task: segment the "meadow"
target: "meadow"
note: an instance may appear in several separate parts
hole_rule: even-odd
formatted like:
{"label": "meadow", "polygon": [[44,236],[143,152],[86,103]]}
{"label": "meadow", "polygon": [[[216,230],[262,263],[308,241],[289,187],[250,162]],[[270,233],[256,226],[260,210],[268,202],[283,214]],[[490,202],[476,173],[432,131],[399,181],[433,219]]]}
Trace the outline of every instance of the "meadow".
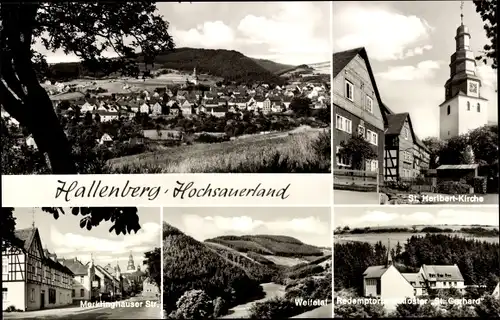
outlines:
{"label": "meadow", "polygon": [[242,139],[237,139],[221,143],[184,145],[153,152],[113,159],[107,161],[111,172],[115,173],[305,173],[326,173],[330,171],[330,162],[318,149],[318,140],[330,140],[329,134],[316,131],[308,131],[291,135],[283,134],[256,135]]}
{"label": "meadow", "polygon": [[[374,233],[351,235],[347,234],[339,235],[334,236],[334,243],[342,243],[354,241],[365,242],[369,243],[373,245],[379,241],[381,241],[383,245],[388,246],[388,240],[390,240],[390,249],[395,248],[398,242],[402,245],[404,250],[404,244],[408,241],[406,240],[414,236],[419,236],[424,237],[426,233],[399,233]],[[494,243],[499,243],[499,237],[485,237],[471,236],[471,235],[459,232],[455,232],[453,233],[440,233],[445,235],[462,237],[468,239],[472,239]]]}

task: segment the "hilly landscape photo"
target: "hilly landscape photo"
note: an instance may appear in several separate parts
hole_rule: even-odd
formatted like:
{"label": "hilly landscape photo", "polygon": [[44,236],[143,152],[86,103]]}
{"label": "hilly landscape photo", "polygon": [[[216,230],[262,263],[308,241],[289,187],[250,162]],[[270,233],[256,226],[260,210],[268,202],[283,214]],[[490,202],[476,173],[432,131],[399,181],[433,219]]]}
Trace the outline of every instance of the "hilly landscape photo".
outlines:
{"label": "hilly landscape photo", "polygon": [[163,299],[164,317],[168,319],[215,319],[234,318],[279,319],[296,317],[315,318],[330,318],[332,314],[332,261],[330,215],[330,208],[165,208],[163,226]]}
{"label": "hilly landscape photo", "polygon": [[[32,60],[31,72],[36,75],[36,81],[28,83],[16,82],[15,70],[22,67],[2,68],[2,79],[9,79],[1,99],[2,111],[1,123],[3,152],[2,169],[3,174],[51,174],[193,173],[331,173],[331,134],[329,30],[326,26],[328,2],[310,3],[303,2],[229,3],[195,3],[142,2],[132,5],[98,3],[82,7],[72,3],[41,3],[16,7],[19,13],[29,10],[36,13],[33,20],[50,15],[49,20],[62,27],[56,30],[51,25],[34,27],[31,51],[27,54]],[[101,32],[86,29],[87,24],[74,17],[86,17],[88,24],[100,25]],[[32,96],[24,96],[16,89],[31,86]],[[302,22],[297,21],[297,14],[312,17]],[[96,20],[93,11],[100,11],[104,18]],[[83,37],[69,30],[85,30]],[[287,32],[294,32],[299,38],[290,38]],[[115,21],[112,28],[102,21]],[[14,74],[3,74],[9,70]]]}
{"label": "hilly landscape photo", "polygon": [[[497,206],[437,208],[420,206],[395,208],[375,207],[335,207],[334,212],[334,294],[334,316],[341,318],[357,318],[362,313],[366,317],[383,318],[429,317],[464,318],[497,318],[500,314],[499,284],[500,276],[499,216]],[[356,304],[351,301],[363,301]]]}

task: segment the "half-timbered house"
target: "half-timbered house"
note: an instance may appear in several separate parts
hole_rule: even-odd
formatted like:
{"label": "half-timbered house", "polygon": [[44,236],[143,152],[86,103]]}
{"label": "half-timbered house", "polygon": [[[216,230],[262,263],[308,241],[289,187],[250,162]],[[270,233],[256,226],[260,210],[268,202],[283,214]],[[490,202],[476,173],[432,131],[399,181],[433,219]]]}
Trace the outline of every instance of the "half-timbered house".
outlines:
{"label": "half-timbered house", "polygon": [[50,254],[46,254],[43,249],[41,239],[37,228],[15,230],[15,236],[25,244],[19,248],[8,246],[2,246],[2,276],[3,310],[12,307],[19,310],[27,311],[58,307],[72,304],[71,294],[73,273],[67,268],[58,262],[51,259]]}

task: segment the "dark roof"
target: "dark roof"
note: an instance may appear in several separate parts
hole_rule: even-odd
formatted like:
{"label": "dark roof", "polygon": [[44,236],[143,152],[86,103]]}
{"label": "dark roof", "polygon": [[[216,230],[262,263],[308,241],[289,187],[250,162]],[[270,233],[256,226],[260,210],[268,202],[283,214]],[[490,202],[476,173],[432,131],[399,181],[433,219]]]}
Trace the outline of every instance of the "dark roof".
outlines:
{"label": "dark roof", "polygon": [[[345,51],[339,52],[333,54],[333,78],[335,78],[347,65],[356,55],[360,55],[366,63],[367,70],[369,74],[371,82],[372,82],[375,94],[380,108],[383,109],[383,104],[375,79],[368,57],[365,47],[361,47]],[[385,124],[387,123],[386,113],[382,111],[381,113]]]}
{"label": "dark roof", "polygon": [[43,264],[44,264],[54,269],[67,274],[71,276],[72,278],[75,274],[72,271],[72,270],[60,263],[49,258],[45,257],[43,260]]}
{"label": "dark roof", "polygon": [[388,269],[387,267],[382,265],[383,266],[371,266],[367,268],[363,274],[364,278],[380,278]]}
{"label": "dark roof", "polygon": [[15,236],[19,239],[24,242],[24,250],[29,251],[30,246],[36,233],[37,229],[35,228],[24,228],[26,229],[21,229],[15,230]]}
{"label": "dark roof", "polygon": [[387,129],[385,133],[387,135],[399,135],[404,125],[405,121],[409,115],[409,113],[405,112],[404,113],[394,114],[388,114],[387,117]]}
{"label": "dark roof", "polygon": [[66,267],[75,275],[79,276],[88,274],[88,268],[82,262],[75,258],[71,259],[58,259],[58,262],[62,265]]}
{"label": "dark roof", "polygon": [[333,78],[335,78],[347,65],[356,55],[361,54],[361,52],[366,50],[362,47],[358,48],[357,48],[345,51],[339,52],[333,54]]}

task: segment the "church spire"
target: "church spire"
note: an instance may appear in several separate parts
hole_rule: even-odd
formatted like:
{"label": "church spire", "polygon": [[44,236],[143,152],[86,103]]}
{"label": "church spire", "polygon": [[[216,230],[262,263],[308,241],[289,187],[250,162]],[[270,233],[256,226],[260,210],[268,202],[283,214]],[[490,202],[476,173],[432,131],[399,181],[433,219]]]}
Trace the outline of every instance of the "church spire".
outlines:
{"label": "church spire", "polygon": [[388,239],[387,256],[386,262],[386,266],[385,267],[387,268],[393,264],[391,253],[390,239]]}
{"label": "church spire", "polygon": [[463,16],[464,18],[463,11],[464,1],[461,1],[460,10],[461,8],[461,15],[460,13],[461,19],[461,26],[463,26]]}
{"label": "church spire", "polygon": [[129,259],[127,267],[128,272],[129,271],[133,271],[135,270],[135,266],[133,258],[132,251],[130,251]]}

